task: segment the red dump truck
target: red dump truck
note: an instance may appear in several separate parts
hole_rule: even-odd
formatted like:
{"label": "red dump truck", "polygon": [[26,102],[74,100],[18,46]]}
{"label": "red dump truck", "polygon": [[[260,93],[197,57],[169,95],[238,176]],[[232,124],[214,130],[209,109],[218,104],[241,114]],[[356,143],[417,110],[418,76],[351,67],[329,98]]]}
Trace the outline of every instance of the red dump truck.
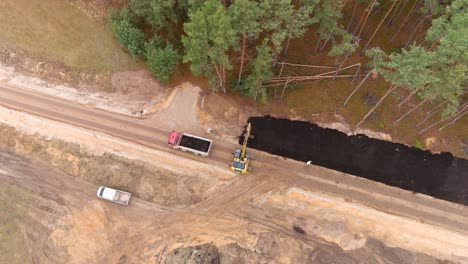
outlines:
{"label": "red dump truck", "polygon": [[193,153],[204,157],[208,156],[212,146],[212,140],[192,135],[185,133],[181,133],[176,131],[172,131],[169,136],[168,143],[169,147],[176,149],[180,149],[183,151],[189,151]]}

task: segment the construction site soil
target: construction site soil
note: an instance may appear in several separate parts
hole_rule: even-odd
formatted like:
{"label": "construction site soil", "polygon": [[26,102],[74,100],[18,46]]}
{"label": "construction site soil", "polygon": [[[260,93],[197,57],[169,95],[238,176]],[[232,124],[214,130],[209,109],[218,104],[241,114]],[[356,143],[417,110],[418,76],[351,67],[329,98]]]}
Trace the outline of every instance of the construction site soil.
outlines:
{"label": "construction site soil", "polygon": [[[350,136],[335,130],[323,128],[311,123],[286,119],[280,119],[267,116],[263,117],[252,117],[248,120],[252,125],[252,131],[253,139],[249,140],[248,147],[268,152],[272,154],[290,158],[301,161],[310,161],[314,164],[324,167],[376,181],[389,185],[416,192],[453,202],[468,205],[468,160],[456,158],[450,153],[433,154],[427,151],[401,144],[370,138],[361,134]],[[243,142],[243,135],[238,142]]]}
{"label": "construction site soil", "polygon": [[[313,206],[320,211],[309,211],[313,214],[299,219],[294,224],[304,231],[296,235],[289,230],[292,225],[277,217],[273,220],[275,228],[270,229],[250,219],[255,213],[279,215],[288,218],[299,214],[303,205],[276,200],[283,195],[276,195],[273,200],[267,199],[261,203],[243,206],[242,212],[238,212],[241,218],[231,215],[221,217],[207,216],[162,207],[133,197],[131,206],[125,207],[99,200],[94,196],[97,186],[66,174],[35,158],[23,156],[0,146],[0,263],[123,263],[210,264],[217,263],[230,264],[249,263],[315,263],[319,264],[338,263],[354,264],[393,263],[436,264],[453,262],[440,260],[425,254],[387,245],[371,237],[365,238],[349,229],[347,225],[335,216],[320,220],[314,217],[320,215],[331,216],[323,206]],[[331,240],[335,236],[339,237],[338,244],[327,242],[320,234]],[[345,250],[341,248],[342,244],[348,245]],[[286,205],[288,213],[284,215]],[[260,222],[270,222],[265,219]]]}
{"label": "construction site soil", "polygon": [[27,136],[20,133],[12,127],[0,125],[0,148],[7,148],[48,162],[69,175],[86,181],[96,185],[103,185],[131,192],[134,196],[163,206],[184,207],[197,203],[205,199],[203,193],[213,187],[217,182],[216,178],[201,177],[180,174],[160,168],[146,162],[126,158],[109,153],[104,153],[99,156],[88,154],[78,145],[54,139],[46,139],[38,135]]}

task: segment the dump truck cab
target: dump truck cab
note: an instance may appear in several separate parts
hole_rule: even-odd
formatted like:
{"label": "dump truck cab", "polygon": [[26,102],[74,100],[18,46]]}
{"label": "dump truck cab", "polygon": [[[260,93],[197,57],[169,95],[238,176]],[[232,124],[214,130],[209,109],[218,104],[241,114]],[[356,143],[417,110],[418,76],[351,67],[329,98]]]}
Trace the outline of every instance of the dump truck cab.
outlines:
{"label": "dump truck cab", "polygon": [[168,139],[168,145],[171,147],[177,146],[180,138],[180,133],[176,131],[172,131],[170,134],[169,138]]}

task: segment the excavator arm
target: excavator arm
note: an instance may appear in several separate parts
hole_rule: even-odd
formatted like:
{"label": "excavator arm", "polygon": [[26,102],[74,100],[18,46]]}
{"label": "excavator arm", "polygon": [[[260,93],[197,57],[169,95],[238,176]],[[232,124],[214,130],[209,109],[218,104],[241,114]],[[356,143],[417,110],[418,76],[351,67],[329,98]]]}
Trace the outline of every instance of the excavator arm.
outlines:
{"label": "excavator arm", "polygon": [[250,136],[251,128],[251,123],[248,123],[245,134],[244,135],[244,140],[242,148],[240,157],[243,158],[245,158],[246,152],[247,143]]}
{"label": "excavator arm", "polygon": [[234,172],[241,173],[239,174],[244,174],[248,171],[250,171],[249,162],[250,158],[252,158],[247,155],[246,151],[248,140],[250,136],[251,130],[251,125],[252,124],[248,123],[245,134],[244,135],[244,139],[243,144],[241,149],[236,149],[233,154],[233,160],[231,164],[231,170]]}

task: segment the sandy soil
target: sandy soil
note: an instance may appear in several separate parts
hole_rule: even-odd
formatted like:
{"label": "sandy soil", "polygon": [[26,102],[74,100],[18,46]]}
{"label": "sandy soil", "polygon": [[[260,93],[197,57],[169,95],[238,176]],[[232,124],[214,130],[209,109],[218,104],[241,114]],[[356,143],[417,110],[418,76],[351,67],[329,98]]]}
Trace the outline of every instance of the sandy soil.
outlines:
{"label": "sandy soil", "polygon": [[[206,93],[186,83],[170,90],[156,81],[147,71],[128,71],[115,74],[80,70],[70,67],[89,66],[108,71],[127,70],[130,63],[135,70],[142,67],[122,51],[108,31],[100,31],[91,38],[78,28],[99,29],[72,19],[80,14],[65,2],[63,12],[51,12],[58,16],[51,17],[42,11],[43,2],[20,1],[23,6],[34,11],[27,19],[5,16],[7,20],[17,19],[16,27],[7,29],[23,39],[7,39],[9,44],[44,49],[40,52],[50,56],[50,50],[62,55],[66,65],[44,61],[14,52],[1,52],[0,61],[36,76],[19,74],[11,68],[0,66],[0,84],[43,94],[35,99],[2,91],[0,98],[4,105],[7,99],[40,109],[32,115],[0,107],[0,121],[8,126],[0,126],[0,263],[217,263],[365,263],[409,263],[413,264],[468,263],[468,211],[466,207],[407,192],[347,175],[256,152],[258,159],[253,163],[255,172],[243,177],[236,177],[226,169],[229,154],[246,119],[257,112],[239,100],[213,93]],[[166,149],[166,132],[173,129],[217,139],[210,159],[204,159]],[[95,191],[100,184],[131,191],[134,196],[127,207],[96,199]],[[109,3],[113,5],[117,1],[91,1],[71,0],[70,2],[90,17],[97,18],[105,14]],[[325,120],[322,125],[353,133],[347,124],[337,116],[335,123]],[[445,150],[444,143],[435,139],[425,145]],[[374,137],[390,140],[389,134],[360,131]],[[72,39],[63,46],[56,34],[70,32],[65,39]],[[47,21],[48,35],[44,33],[35,21]],[[64,4],[59,1],[53,1],[55,9]],[[57,99],[43,100],[50,96],[67,100],[61,102]],[[55,116],[55,121],[48,120],[44,110],[49,111],[49,118]],[[106,53],[109,42],[112,46],[112,54]],[[82,44],[75,51],[76,39]],[[49,82],[36,78],[45,75]]]}
{"label": "sandy soil", "polygon": [[201,99],[199,106],[198,119],[203,127],[207,128],[211,128],[221,135],[237,137],[242,133],[242,130],[246,123],[248,117],[258,114],[252,107],[240,105],[235,101],[233,97],[228,96],[216,93],[205,93]]}
{"label": "sandy soil", "polygon": [[[226,263],[328,263],[425,263],[439,263],[436,259],[428,255],[386,245],[374,238],[366,236],[366,223],[362,223],[363,229],[356,229],[353,224],[348,222],[351,216],[347,216],[346,205],[328,207],[325,201],[316,200],[312,197],[304,198],[304,193],[296,189],[260,197],[237,208],[232,208],[222,216],[211,211],[201,211],[196,208],[204,207],[202,203],[186,210],[176,210],[157,206],[134,197],[127,208],[95,198],[96,187],[51,168],[41,162],[20,156],[8,151],[0,150],[0,187],[2,228],[7,228],[8,232],[0,233],[0,244],[4,254],[0,254],[0,262],[5,263],[176,263],[206,263],[207,259],[214,259]],[[194,254],[202,249],[196,245],[212,244],[211,255]],[[464,240],[450,241],[451,246]],[[345,210],[338,214],[334,210]]]}
{"label": "sandy soil", "polygon": [[[253,151],[258,156],[253,165],[256,172],[237,178],[225,167],[234,145],[217,139],[210,159],[206,159],[167,149],[167,134],[160,128],[168,130],[175,125],[191,131],[206,133],[198,125],[197,116],[200,94],[200,90],[184,83],[168,97],[164,110],[146,119],[136,119],[91,108],[43,95],[33,96],[33,91],[24,92],[3,83],[1,103],[23,108],[37,115],[0,108],[1,122],[13,127],[17,130],[5,129],[2,145],[49,162],[77,178],[44,168],[29,160],[23,162],[26,171],[16,178],[16,167],[4,170],[8,173],[0,173],[0,182],[6,193],[19,193],[27,187],[26,198],[9,194],[4,211],[13,215],[4,224],[31,225],[34,229],[15,228],[3,242],[15,237],[23,238],[18,243],[27,245],[28,255],[7,257],[17,263],[34,262],[29,259],[54,256],[62,262],[83,263],[161,263],[182,251],[187,256],[182,263],[191,258],[194,246],[212,243],[225,263],[331,263],[437,263],[437,259],[463,263],[467,261],[467,228],[468,210],[462,206],[418,195],[317,167],[306,167],[301,163]],[[135,192],[135,198],[128,208],[96,200],[95,193],[98,184],[110,185]],[[74,206],[51,205],[63,214],[49,218],[41,216],[27,217],[23,215],[36,209],[22,211],[13,205],[18,204],[44,211],[35,197],[45,189],[49,194],[44,201],[57,199],[64,201],[78,197]],[[48,246],[28,239],[35,236],[36,229],[45,231],[36,239],[51,242]],[[32,223],[50,221],[47,229]],[[13,159],[6,157],[5,164],[14,164]],[[139,162],[154,164],[152,170]],[[181,119],[180,123],[173,124],[173,119]],[[26,173],[36,167],[37,173]],[[401,226],[406,231],[402,237]],[[241,261],[233,256],[242,256]],[[81,183],[83,179],[92,183]],[[227,118],[236,116],[228,113]],[[175,199],[181,193],[182,199]],[[100,178],[94,174],[105,175]]]}
{"label": "sandy soil", "polygon": [[[260,259],[264,263],[307,263],[311,257],[327,264],[332,259],[341,263],[362,263],[359,256],[365,255],[371,264],[377,261],[368,256],[378,256],[390,263],[429,263],[426,259],[435,260],[425,254],[462,263],[466,260],[465,235],[411,219],[406,220],[355,202],[347,198],[340,200],[318,193],[286,188],[289,186],[300,186],[307,189],[317,185],[308,183],[305,178],[296,178],[289,172],[272,168],[262,162],[268,160],[266,155],[259,155],[255,165],[257,172],[246,177],[231,177],[225,169],[218,170],[216,164],[204,164],[167,153],[139,146],[98,133],[14,111],[4,110],[3,121],[17,119],[16,126],[31,135],[37,133],[42,137],[48,136],[43,145],[21,143],[32,136],[13,135],[6,144],[18,151],[40,157],[60,167],[59,163],[68,160],[61,168],[72,167],[83,168],[81,178],[96,184],[115,184],[115,177],[125,177],[127,181],[120,181],[117,187],[125,189],[130,188],[140,172],[135,162],[125,164],[136,171],[137,175],[125,171],[116,159],[108,160],[109,169],[98,156],[108,152],[117,155],[153,163],[177,173],[190,175],[196,185],[204,177],[219,180],[220,184],[215,184],[204,190],[195,188],[195,193],[203,193],[204,199],[189,201],[193,205],[184,209],[173,202],[171,196],[155,195],[164,201],[150,200],[170,207],[165,214],[153,214],[148,203],[140,211],[138,203],[131,203],[130,207],[125,208],[99,201],[93,197],[97,186],[88,188],[87,202],[61,216],[44,236],[49,236],[57,248],[61,248],[69,255],[63,258],[75,263],[116,262],[123,258],[129,262],[150,262],[170,256],[177,248],[212,243],[219,249],[220,257],[234,250],[232,244],[237,244],[248,260]],[[163,182],[168,178],[154,175],[156,181],[148,181],[143,185],[155,192],[160,190],[156,186],[169,186]],[[72,152],[67,144],[55,145],[52,139],[59,137],[80,144],[79,152]],[[30,196],[35,197],[37,190],[34,181],[21,177],[16,178],[19,187],[13,193],[17,192],[23,184],[31,184]],[[106,177],[97,182],[88,177],[110,169],[115,176]],[[95,160],[103,165],[100,170],[89,170],[84,160]],[[399,230],[403,220],[408,224],[408,235],[402,240]],[[310,223],[303,220],[312,218],[320,232],[309,231]],[[48,185],[48,173],[30,175],[40,177],[42,183]],[[65,184],[59,191],[69,197],[74,195]],[[37,205],[33,198],[22,202],[33,208]],[[145,189],[134,189],[136,196],[144,197]],[[183,189],[168,190],[173,194],[184,194]],[[387,244],[398,248],[381,251]],[[368,228],[378,226],[385,220],[385,224],[378,229]],[[432,243],[419,243],[423,237]],[[53,194],[59,192],[52,188],[48,192]],[[34,252],[42,250],[40,243]],[[65,171],[74,176],[73,169]],[[325,171],[315,171],[319,174],[326,175]],[[81,185],[73,183],[76,190]],[[343,183],[346,187],[346,178],[342,178]],[[278,204],[271,203],[277,199]]]}
{"label": "sandy soil", "polygon": [[142,117],[142,110],[147,114],[162,109],[169,104],[166,100],[170,99],[171,90],[155,80],[151,73],[145,70],[135,71],[121,72],[113,74],[111,78],[111,91],[107,92],[97,87],[86,86],[78,89],[73,86],[43,80],[36,77],[16,72],[13,67],[7,67],[0,64],[0,82],[60,98],[104,110],[129,116]]}
{"label": "sandy soil", "polygon": [[202,129],[199,124],[197,116],[197,112],[201,89],[188,83],[184,83],[179,86],[174,88],[174,90],[162,106],[157,106],[148,109],[148,112],[154,112],[155,114],[146,119],[155,126],[164,128],[168,130],[175,130],[183,132],[199,134],[203,133]]}
{"label": "sandy soil", "polygon": [[104,19],[107,17],[109,9],[113,7],[118,8],[124,6],[125,2],[118,0],[68,0],[69,3],[76,7],[86,15],[89,17],[97,20]]}

